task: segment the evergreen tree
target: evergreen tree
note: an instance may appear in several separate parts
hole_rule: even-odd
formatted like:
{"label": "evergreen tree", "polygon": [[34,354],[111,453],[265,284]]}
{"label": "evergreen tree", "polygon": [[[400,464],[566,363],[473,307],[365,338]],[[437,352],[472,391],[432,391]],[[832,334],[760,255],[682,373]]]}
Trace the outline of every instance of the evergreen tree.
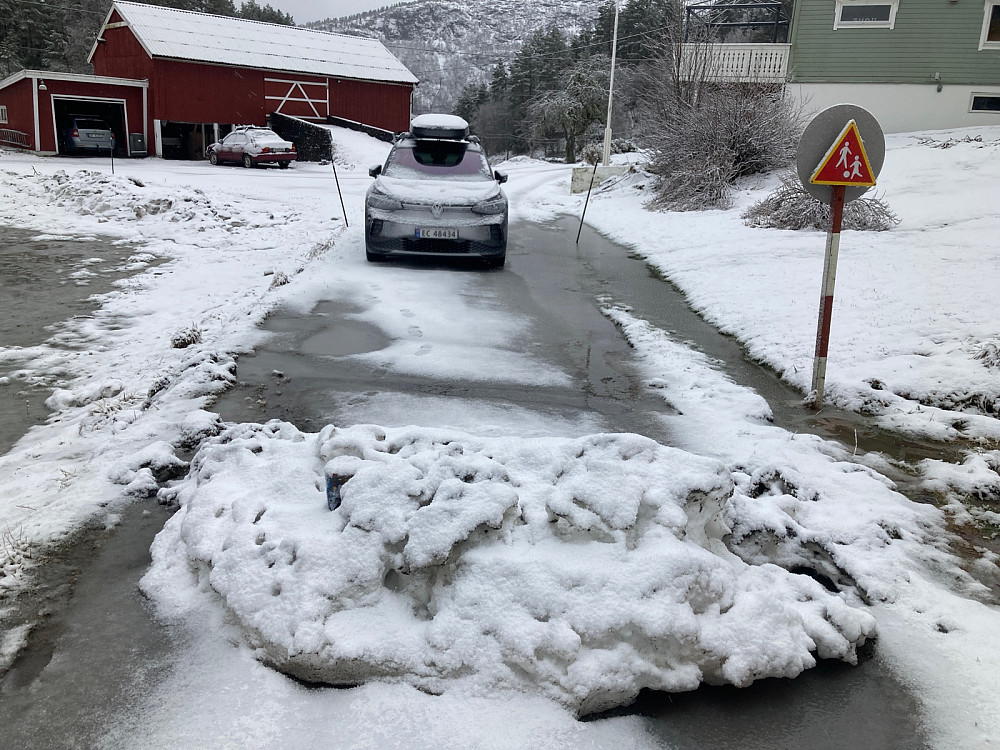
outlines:
{"label": "evergreen tree", "polygon": [[488,87],[484,84],[477,84],[473,83],[466,86],[459,98],[454,108],[454,113],[467,121],[475,127],[476,117],[479,109],[490,100],[490,93]]}
{"label": "evergreen tree", "polygon": [[[270,4],[260,5],[254,0],[246,0],[242,4],[238,12],[233,14],[245,19],[261,21],[271,23],[287,25],[294,25],[295,23],[292,16],[274,8]],[[227,3],[230,0],[222,0]]]}

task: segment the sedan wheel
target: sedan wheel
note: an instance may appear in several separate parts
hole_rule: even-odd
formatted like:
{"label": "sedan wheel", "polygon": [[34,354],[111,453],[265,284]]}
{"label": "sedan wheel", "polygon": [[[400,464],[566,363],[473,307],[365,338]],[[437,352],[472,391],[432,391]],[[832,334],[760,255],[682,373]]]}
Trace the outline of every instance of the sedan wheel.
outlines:
{"label": "sedan wheel", "polygon": [[242,162],[244,167],[249,168],[254,167],[254,162],[249,154],[244,154]]}
{"label": "sedan wheel", "polygon": [[209,156],[209,160],[212,165],[218,165],[218,159],[217,154],[213,151],[211,151]]}

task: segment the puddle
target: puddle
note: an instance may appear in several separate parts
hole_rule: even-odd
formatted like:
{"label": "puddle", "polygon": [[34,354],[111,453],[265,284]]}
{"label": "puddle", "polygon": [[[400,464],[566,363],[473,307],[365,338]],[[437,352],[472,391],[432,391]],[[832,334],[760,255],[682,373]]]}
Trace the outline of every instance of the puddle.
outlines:
{"label": "puddle", "polygon": [[126,507],[117,529],[88,528],[78,533],[73,540],[49,552],[37,570],[34,588],[5,605],[2,625],[34,623],[27,646],[0,681],[0,724],[3,728],[3,746],[9,748],[54,748],[89,747],[160,680],[164,679],[174,645],[169,632],[153,619],[150,605],[138,591],[138,581],[150,562],[149,546],[170,513],[152,501]]}
{"label": "puddle", "polygon": [[[135,253],[135,249],[106,238],[35,240],[37,233],[0,226],[0,308],[4,313],[0,318],[0,350],[40,345],[53,336],[63,321],[91,315],[98,305],[91,297],[113,291],[115,281],[137,272],[123,268],[127,259]],[[0,385],[0,454],[6,453],[33,425],[43,423],[50,413],[43,403],[51,392],[48,388],[25,384],[12,379],[7,385]],[[15,351],[0,359],[0,377],[26,365]]]}
{"label": "puddle", "polygon": [[669,694],[645,692],[631,708],[601,714],[601,718],[635,714],[643,718],[648,730],[670,748],[729,750],[764,748],[771,750],[841,750],[852,747],[885,750],[913,750],[928,747],[928,739],[916,718],[921,706],[875,655],[870,655],[855,667],[838,662],[822,662],[794,679],[770,679],[745,688],[703,686],[694,692]]}
{"label": "puddle", "polygon": [[352,307],[331,301],[322,301],[310,314],[307,319],[315,322],[317,330],[299,341],[296,346],[302,354],[335,357],[340,357],[377,351],[389,345],[390,339],[379,329],[373,325],[346,317],[356,311]]}

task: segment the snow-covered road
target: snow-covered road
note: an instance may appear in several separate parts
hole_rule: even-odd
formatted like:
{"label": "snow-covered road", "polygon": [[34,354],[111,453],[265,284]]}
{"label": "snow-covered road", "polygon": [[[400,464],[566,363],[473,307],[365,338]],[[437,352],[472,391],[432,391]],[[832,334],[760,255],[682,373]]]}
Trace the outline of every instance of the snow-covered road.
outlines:
{"label": "snow-covered road", "polygon": [[[308,310],[320,299],[339,299],[388,338],[371,365],[398,373],[436,373],[537,386],[566,382],[565,370],[526,347],[531,319],[476,298],[469,278],[366,266],[358,227],[366,167],[385,147],[356,134],[341,135],[341,172],[351,227],[344,229],[328,169],[308,164],[283,172],[149,161],[118,163],[115,177],[97,169],[67,174],[67,162],[4,152],[0,157],[0,221],[69,238],[100,232],[140,244],[167,260],[158,276],[141,275],[105,297],[95,318],[70,321],[58,333],[76,352],[3,346],[0,361],[18,361],[11,382],[58,377],[60,385],[49,402],[57,418],[33,430],[0,461],[0,509],[18,538],[36,546],[58,539],[97,514],[112,523],[122,503],[155,490],[165,476],[184,471],[181,450],[207,438],[190,477],[169,491],[183,507],[163,531],[145,587],[166,613],[222,622],[221,595],[243,630],[230,631],[244,645],[222,673],[267,684],[279,712],[315,712],[253,665],[253,647],[264,661],[335,665],[346,658],[400,684],[368,686],[330,710],[339,715],[354,699],[401,702],[426,718],[438,739],[456,726],[437,713],[453,701],[500,696],[549,719],[545,745],[656,744],[633,723],[578,726],[556,704],[586,709],[638,685],[692,687],[706,677],[742,684],[766,674],[794,674],[811,664],[810,652],[850,659],[855,643],[878,622],[881,651],[924,700],[929,735],[937,746],[980,746],[997,733],[997,613],[985,581],[996,581],[996,557],[983,549],[971,564],[948,549],[943,513],[895,493],[876,456],[860,465],[843,446],[776,428],[761,397],[725,376],[713,362],[608,298],[603,309],[637,350],[645,388],[671,405],[664,425],[678,440],[677,466],[692,477],[664,492],[665,481],[632,472],[636,518],[574,489],[561,507],[559,477],[580,468],[590,490],[629,497],[615,464],[648,449],[611,437],[601,446],[621,455],[567,464],[557,455],[583,449],[554,434],[535,447],[533,464],[502,441],[518,434],[516,413],[492,425],[490,437],[416,423],[405,436],[416,496],[460,498],[441,483],[447,472],[484,472],[479,505],[497,502],[499,517],[468,518],[447,537],[433,537],[395,563],[397,535],[419,536],[419,509],[392,528],[363,521],[386,493],[381,433],[302,435],[290,425],[266,435],[237,427],[214,440],[222,425],[205,408],[236,380],[234,355],[261,341],[257,326],[277,304]],[[832,354],[828,390],[841,406],[881,411],[886,425],[931,437],[982,439],[962,466],[924,464],[928,486],[950,501],[952,519],[990,521],[990,507],[958,505],[964,490],[997,486],[997,420],[969,405],[994,403],[997,379],[987,355],[996,330],[992,304],[975,302],[996,280],[996,217],[978,215],[975,200],[952,199],[952,212],[928,216],[923,196],[899,189],[887,197],[905,221],[898,232],[858,240],[867,250],[864,275],[845,274],[843,328],[851,345]],[[821,235],[747,230],[730,213],[657,215],[641,209],[641,172],[593,199],[588,216],[597,227],[631,244],[678,284],[705,317],[740,337],[752,353],[798,385],[814,328],[801,310],[814,307],[812,242],[821,261]],[[328,591],[333,610],[308,603],[322,577],[291,576],[250,564],[286,547],[305,568],[317,563],[302,516],[282,514],[349,442],[358,459],[356,495],[336,517],[390,546],[363,548],[403,576],[430,565],[425,583],[466,570],[462,583],[438,594],[436,630],[403,616],[405,598],[426,599],[420,586]],[[620,620],[593,621],[573,614],[589,595],[569,596],[558,613],[535,606],[568,588],[534,574],[529,564],[498,571],[489,561],[496,551],[547,549],[538,512],[564,520],[549,568],[573,575],[584,543],[621,556],[621,569],[604,579],[610,593],[638,575],[642,537],[678,540],[665,565],[703,561],[690,584],[668,576],[651,589],[694,612],[686,631],[704,656],[662,645],[680,634],[678,617],[651,617],[635,595],[614,608]],[[580,208],[564,169],[519,158],[506,165],[515,219],[542,219]],[[902,139],[889,145],[954,189],[994,179],[981,142],[960,143],[949,150]],[[373,623],[394,601],[395,650],[344,640],[343,622]],[[140,709],[155,718],[143,730],[149,746],[179,736],[181,717],[153,697]],[[498,579],[512,584],[493,615],[463,608],[469,592]],[[919,250],[921,283],[934,289],[917,297],[897,261],[905,247]],[[229,720],[214,737],[265,738],[267,730]],[[446,624],[457,616],[485,640],[457,640]],[[471,465],[448,464],[441,446],[458,442]],[[13,589],[23,577],[10,556],[0,582]],[[446,693],[438,704],[413,697],[411,685]],[[692,513],[692,490],[714,499],[713,510]],[[467,542],[480,522],[496,528],[497,539]],[[512,516],[504,486],[513,476],[522,495]],[[246,440],[261,448],[259,461],[235,459]],[[831,594],[795,568],[809,568],[840,591]],[[506,744],[538,745],[530,725]],[[294,627],[283,636],[283,603],[294,603]],[[377,728],[355,736],[359,746],[379,746]],[[577,666],[561,677],[539,654]],[[535,691],[556,701],[510,697],[509,689]],[[189,674],[165,690],[198,692]],[[975,263],[954,254],[976,242]],[[26,634],[2,642],[9,658]],[[907,316],[885,312],[909,302]],[[742,204],[763,193],[748,187]],[[686,508],[687,521],[665,508]],[[670,664],[649,659],[659,649]],[[947,216],[964,227],[953,234]]]}

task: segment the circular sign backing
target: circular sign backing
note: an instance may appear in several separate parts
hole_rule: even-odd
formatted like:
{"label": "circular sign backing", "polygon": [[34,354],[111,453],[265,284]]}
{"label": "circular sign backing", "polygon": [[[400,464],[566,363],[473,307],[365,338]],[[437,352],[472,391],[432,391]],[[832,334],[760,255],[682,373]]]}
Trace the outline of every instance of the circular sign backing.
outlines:
{"label": "circular sign backing", "polygon": [[[850,121],[855,121],[874,176],[880,172],[885,159],[885,143],[883,131],[875,117],[868,111],[858,106],[849,104],[839,104],[828,108],[817,114],[805,129],[799,143],[796,159],[797,174],[805,190],[823,203],[829,204],[831,200],[832,186],[811,183],[810,178]],[[845,203],[854,200],[865,194],[871,188],[858,186],[847,186],[845,190]]]}

